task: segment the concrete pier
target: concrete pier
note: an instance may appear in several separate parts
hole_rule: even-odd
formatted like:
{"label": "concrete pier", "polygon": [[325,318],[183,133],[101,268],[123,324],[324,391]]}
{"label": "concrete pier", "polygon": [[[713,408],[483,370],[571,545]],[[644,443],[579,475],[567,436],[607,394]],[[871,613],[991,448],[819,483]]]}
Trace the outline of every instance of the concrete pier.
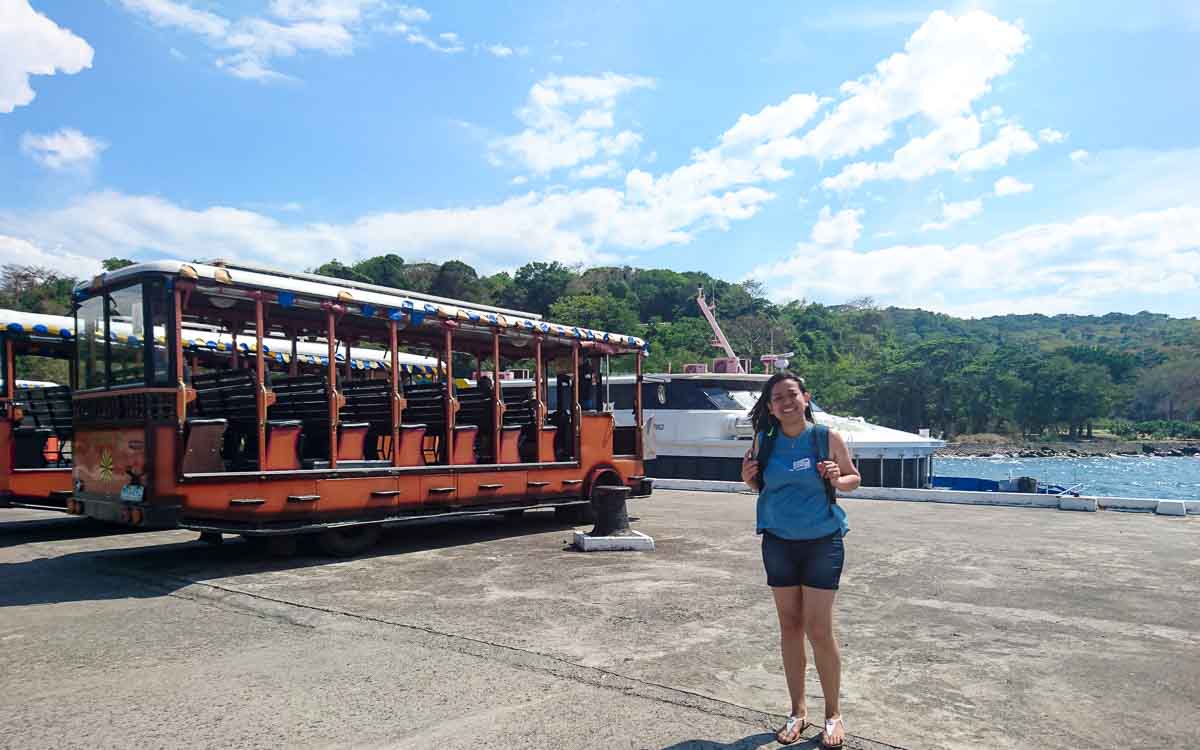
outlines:
{"label": "concrete pier", "polygon": [[[390,531],[372,554],[349,560],[261,557],[235,539],[211,549],[186,532],[121,533],[74,518],[10,509],[0,519],[0,746],[27,748],[148,747],[646,748],[707,750],[774,746],[771,731],[787,708],[775,613],[763,575],[750,495],[657,490],[653,497],[629,502],[635,526],[656,538],[655,553],[581,554],[568,548],[575,528],[555,524],[551,513],[529,513],[517,522],[488,517]],[[1200,618],[1200,520],[1141,513],[1086,513],[845,498],[851,529],[836,618],[844,665],[843,702],[851,748],[1112,747],[1192,747],[1200,735]],[[821,717],[821,688],[810,666],[808,687],[810,715]]]}

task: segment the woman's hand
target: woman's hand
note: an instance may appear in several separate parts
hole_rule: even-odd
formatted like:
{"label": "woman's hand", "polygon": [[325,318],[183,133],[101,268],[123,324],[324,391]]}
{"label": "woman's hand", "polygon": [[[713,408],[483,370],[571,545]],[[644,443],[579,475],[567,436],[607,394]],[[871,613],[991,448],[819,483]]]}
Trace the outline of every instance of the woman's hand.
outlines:
{"label": "woman's hand", "polygon": [[833,460],[827,460],[818,463],[817,469],[821,477],[835,483],[841,475],[841,471],[837,462]]}
{"label": "woman's hand", "polygon": [[741,480],[753,489],[760,489],[759,480],[759,463],[754,459],[752,451],[748,450],[744,456],[741,469]]}

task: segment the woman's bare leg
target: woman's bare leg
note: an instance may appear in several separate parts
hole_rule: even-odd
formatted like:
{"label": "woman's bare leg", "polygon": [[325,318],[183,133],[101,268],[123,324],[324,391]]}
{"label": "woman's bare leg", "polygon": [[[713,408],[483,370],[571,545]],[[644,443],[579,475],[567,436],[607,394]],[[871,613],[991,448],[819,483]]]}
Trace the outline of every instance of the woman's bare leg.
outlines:
{"label": "woman's bare leg", "polygon": [[796,716],[806,716],[805,683],[806,659],[805,651],[804,600],[804,588],[799,586],[792,587],[771,587],[780,624],[780,642],[785,674],[791,701],[790,714]]}
{"label": "woman's bare leg", "polygon": [[[833,607],[836,591],[802,586],[803,618],[803,630],[812,647],[814,659],[825,700],[825,715],[827,719],[840,716],[840,653],[833,630]],[[836,744],[842,740],[840,726],[835,735],[827,738],[830,743]]]}

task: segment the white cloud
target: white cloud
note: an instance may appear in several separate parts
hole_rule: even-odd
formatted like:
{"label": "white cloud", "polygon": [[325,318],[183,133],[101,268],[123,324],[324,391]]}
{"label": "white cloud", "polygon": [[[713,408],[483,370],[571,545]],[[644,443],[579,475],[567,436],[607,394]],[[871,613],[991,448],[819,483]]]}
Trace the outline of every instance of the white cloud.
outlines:
{"label": "white cloud", "polygon": [[789,136],[809,121],[819,108],[820,102],[816,97],[810,94],[795,94],[777,105],[768,105],[754,115],[742,114],[732,128],[725,132],[721,138],[721,147],[726,148],[735,148],[748,145],[758,145],[759,143]]}
{"label": "white cloud", "polygon": [[222,39],[228,31],[231,23],[228,19],[210,12],[196,9],[186,4],[170,0],[121,0],[122,5],[128,10],[140,14],[155,25],[162,27],[177,28],[216,40]]}
{"label": "white cloud", "polygon": [[402,5],[394,10],[399,20],[404,23],[413,24],[429,22],[432,18],[428,11],[422,8]]}
{"label": "white cloud", "polygon": [[589,179],[608,178],[619,177],[623,171],[621,166],[615,159],[604,162],[589,164],[574,170],[570,173],[572,178],[585,180]]}
{"label": "white cloud", "polygon": [[856,189],[868,181],[885,180],[895,180],[914,181],[941,171],[956,169],[956,155],[979,145],[982,127],[974,115],[952,118],[927,135],[914,138],[895,152],[891,161],[879,163],[859,162],[848,165],[837,175],[824,179],[821,184],[823,188],[842,192]]}
{"label": "white cloud", "polygon": [[488,53],[498,58],[506,58],[512,56],[514,53],[513,49],[501,44],[492,44],[494,45],[489,45],[484,48]]}
{"label": "white cloud", "polygon": [[43,134],[24,133],[21,139],[21,151],[31,158],[50,169],[59,170],[67,168],[86,168],[93,164],[108,144],[102,140],[90,137],[73,128],[64,128],[53,133]]}
{"label": "white cloud", "polygon": [[527,176],[519,175],[514,177],[510,180],[510,184],[515,185],[522,185],[527,184],[529,180]]}
{"label": "white cloud", "polygon": [[1043,143],[1052,144],[1056,144],[1065,140],[1066,135],[1060,131],[1050,128],[1044,128],[1038,131],[1038,137]]}
{"label": "white cloud", "polygon": [[180,61],[186,61],[188,56],[176,48],[172,47],[169,50],[169,54],[174,58]]}
{"label": "white cloud", "polygon": [[995,181],[994,186],[994,194],[1001,197],[1025,193],[1029,192],[1033,190],[1033,185],[1023,182],[1016,178],[1009,176],[1005,176]]}
{"label": "white cloud", "polygon": [[963,153],[955,163],[955,170],[970,172],[988,170],[1006,165],[1012,156],[1030,153],[1038,148],[1037,144],[1030,134],[1018,125],[1010,123],[1003,126],[993,140],[979,147]]}
{"label": "white cloud", "polygon": [[0,12],[0,113],[10,113],[17,107],[29,104],[36,96],[28,78],[33,75],[75,74],[92,65],[93,49],[87,42],[32,8],[27,0],[5,0]]}
{"label": "white cloud", "polygon": [[65,275],[76,278],[87,278],[100,272],[103,268],[99,258],[80,256],[60,248],[55,251],[48,251],[29,241],[0,234],[0,265],[13,264],[49,268]]}
{"label": "white cloud", "polygon": [[864,212],[862,209],[845,209],[833,214],[827,204],[820,210],[817,222],[812,229],[811,236],[812,241],[822,246],[852,247],[861,234],[862,228],[860,220]]}
{"label": "white cloud", "polygon": [[1081,163],[1087,160],[1090,155],[1088,151],[1084,149],[1078,149],[1070,152],[1069,158],[1076,163]]}
{"label": "white cloud", "polygon": [[642,138],[639,134],[627,130],[612,134],[605,132],[614,129],[614,115],[617,97],[637,89],[654,87],[654,80],[644,77],[620,75],[611,72],[596,76],[550,76],[532,85],[526,104],[516,114],[527,127],[522,133],[497,139],[492,144],[493,155],[507,155],[541,176],[557,169],[585,164],[599,155],[617,156],[636,146]]}
{"label": "white cloud", "polygon": [[897,53],[878,64],[873,73],[841,86],[844,98],[824,120],[801,137],[781,140],[774,145],[779,158],[810,156],[822,159],[847,157],[883,144],[893,137],[893,125],[919,114],[937,125],[970,113],[972,103],[988,92],[993,79],[1010,71],[1015,57],[1024,50],[1029,40],[1020,28],[981,11],[973,11],[957,17],[936,10],[908,40],[903,53]]}
{"label": "white cloud", "polygon": [[[978,245],[897,245],[867,252],[800,244],[793,258],[755,268],[748,276],[763,281],[772,297],[780,301],[795,299],[841,302],[850,296],[871,295],[881,304],[919,307],[958,315],[977,316],[1024,312],[1100,314],[1116,310],[1130,312],[1169,305],[1179,314],[1196,315],[1195,301],[1200,293],[1200,207],[1191,205],[1124,216],[1093,215],[1062,223],[1034,225]],[[814,266],[827,270],[819,276],[807,272]]]}
{"label": "white cloud", "polygon": [[926,223],[921,226],[921,231],[937,231],[944,230],[953,225],[979,215],[983,209],[982,200],[977,199],[958,202],[943,202],[942,207],[942,221]]}
{"label": "white cloud", "polygon": [[442,52],[457,52],[464,49],[453,31],[441,34],[448,43],[443,45],[428,39],[415,24],[429,21],[432,16],[423,8],[393,4],[387,0],[272,0],[267,7],[267,17],[247,16],[234,20],[214,12],[197,8],[182,0],[119,0],[126,9],[159,27],[175,29],[197,35],[217,53],[215,64],[235,77],[260,81],[284,80],[290,78],[273,67],[275,60],[309,52],[337,55],[351,55],[358,38],[374,30],[388,30],[402,33],[408,42]]}

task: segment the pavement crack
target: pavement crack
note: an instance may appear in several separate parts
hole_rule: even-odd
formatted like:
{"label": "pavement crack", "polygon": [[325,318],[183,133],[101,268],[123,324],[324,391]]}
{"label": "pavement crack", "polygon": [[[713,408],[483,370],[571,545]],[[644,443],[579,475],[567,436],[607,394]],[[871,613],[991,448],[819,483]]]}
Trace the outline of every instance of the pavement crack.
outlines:
{"label": "pavement crack", "polygon": [[[259,602],[399,629],[421,636],[426,647],[446,649],[485,660],[500,660],[510,666],[657,702],[689,709],[709,715],[740,721],[754,727],[770,727],[784,719],[783,714],[775,714],[706,695],[699,692],[626,675],[601,667],[583,665],[564,658],[479,637],[444,631],[432,627],[247,591],[228,586],[167,574],[154,574],[155,580],[147,580],[146,573],[117,566],[106,567],[164,591],[169,595],[192,600],[209,599],[214,605],[249,611],[270,620],[311,628],[316,625],[230,601],[229,597],[243,597]],[[906,750],[901,747],[871,739],[848,734],[846,747],[864,750]],[[188,596],[161,584],[168,582],[181,586],[200,587],[216,594]]]}

